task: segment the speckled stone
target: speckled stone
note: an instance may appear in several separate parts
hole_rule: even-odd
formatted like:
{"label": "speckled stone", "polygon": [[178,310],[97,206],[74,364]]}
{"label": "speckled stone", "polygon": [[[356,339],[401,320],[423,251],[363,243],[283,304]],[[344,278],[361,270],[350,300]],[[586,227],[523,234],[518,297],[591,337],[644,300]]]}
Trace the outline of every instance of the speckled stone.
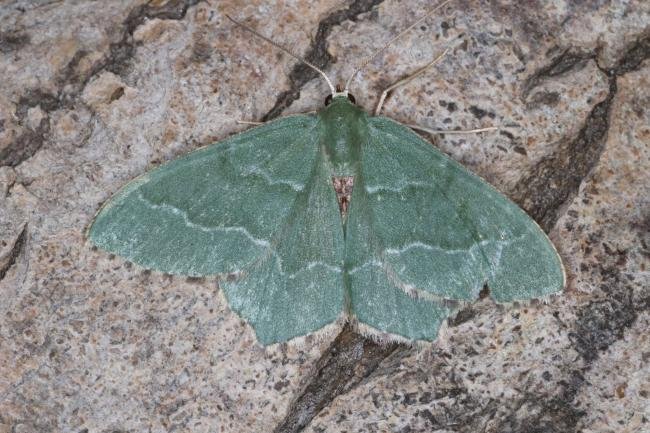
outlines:
{"label": "speckled stone", "polygon": [[383,88],[451,48],[435,68],[390,95],[382,113],[397,120],[440,130],[502,125],[499,134],[425,136],[521,204],[552,237],[564,261],[570,282],[562,295],[528,304],[499,306],[486,297],[475,302],[449,321],[444,337],[425,348],[379,347],[349,334],[262,349],[248,325],[226,307],[215,280],[179,278],[147,271],[86,244],[83,233],[101,204],[130,179],[163,162],[246,128],[235,120],[257,120],[320,108],[328,91],[323,80],[226,20],[226,12],[322,66],[335,83],[343,83],[358,62],[423,13],[431,2],[375,0],[307,2],[157,1],[68,2],[23,0],[0,5],[0,243],[0,432],[260,432],[264,431],[357,432],[650,432],[650,292],[650,3],[643,1],[528,2],[455,0],[372,61],[350,88],[360,105],[372,111]]}

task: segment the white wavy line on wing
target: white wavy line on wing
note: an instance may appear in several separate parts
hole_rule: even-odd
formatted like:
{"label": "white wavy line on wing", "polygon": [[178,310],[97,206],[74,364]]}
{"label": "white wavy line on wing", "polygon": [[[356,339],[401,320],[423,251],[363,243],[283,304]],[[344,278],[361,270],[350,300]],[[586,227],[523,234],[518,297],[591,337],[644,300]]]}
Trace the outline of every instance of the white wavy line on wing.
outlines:
{"label": "white wavy line on wing", "polygon": [[417,248],[421,248],[432,251],[435,250],[441,251],[447,254],[467,254],[473,258],[476,258],[476,253],[480,251],[481,247],[491,244],[495,245],[494,255],[488,263],[490,278],[494,278],[496,271],[499,267],[503,251],[507,246],[525,237],[525,233],[521,235],[505,240],[486,239],[474,244],[468,249],[448,249],[419,242],[414,242],[406,245],[399,249],[389,248],[384,250],[385,254],[395,255],[400,254],[410,249]]}
{"label": "white wavy line on wing", "polygon": [[248,167],[248,172],[245,174],[256,174],[262,177],[267,181],[269,185],[274,185],[281,184],[289,186],[292,189],[297,192],[301,192],[304,188],[305,184],[300,184],[296,182],[282,179],[277,180],[272,178],[265,170],[255,165]]}
{"label": "white wavy line on wing", "polygon": [[311,271],[315,267],[320,266],[331,272],[336,273],[342,273],[342,268],[333,266],[330,265],[321,261],[311,261],[304,267],[293,273],[288,274],[287,278],[291,279],[306,271]]}
{"label": "white wavy line on wing", "polygon": [[[522,235],[506,240],[497,240],[487,239],[474,244],[468,249],[447,249],[437,246],[427,244],[420,242],[414,242],[406,245],[399,249],[391,248],[384,249],[381,255],[395,255],[400,254],[410,249],[417,248],[421,248],[432,251],[435,250],[441,251],[447,254],[468,254],[473,257],[480,247],[492,243],[497,246],[493,263],[489,263],[493,275],[500,262],[503,249],[508,245],[526,236]],[[368,266],[376,266],[382,268],[384,267],[383,261],[373,259],[348,271],[349,275],[355,273]]]}
{"label": "white wavy line on wing", "polygon": [[430,302],[438,302],[444,304],[451,302],[455,302],[456,300],[437,295],[431,292],[419,288],[412,284],[401,281],[398,276],[393,273],[389,264],[375,260],[367,262],[360,266],[354,268],[348,272],[350,276],[368,266],[375,266],[381,269],[381,271],[385,272],[389,282],[406,294],[412,297],[426,300]]}
{"label": "white wavy line on wing", "polygon": [[[256,174],[262,177],[271,185],[283,184],[288,186],[296,192],[300,192],[304,189],[305,185],[300,183],[288,180],[272,178],[269,172],[256,164],[244,164],[246,171],[243,175]],[[293,140],[286,144],[285,150],[291,148],[309,133],[315,129],[318,123],[316,122],[312,127],[305,130],[300,134],[293,137]],[[266,161],[267,163],[273,160],[280,155],[276,154]],[[228,149],[232,151],[235,150],[232,143]],[[231,160],[232,166],[238,166],[235,162]],[[315,145],[316,141],[315,140],[310,143]]]}
{"label": "white wavy line on wing", "polygon": [[446,254],[456,254],[460,253],[472,255],[474,250],[490,243],[494,243],[495,242],[499,244],[504,243],[510,243],[503,241],[497,241],[486,239],[474,244],[469,249],[448,249],[435,245],[431,245],[420,242],[414,242],[407,244],[400,248],[388,248],[384,250],[385,254],[395,255],[403,253],[411,249],[420,248],[432,251],[437,250],[445,253]]}
{"label": "white wavy line on wing", "polygon": [[384,266],[383,262],[382,262],[378,260],[370,260],[356,267],[355,267],[348,271],[348,274],[351,275],[360,271],[364,268],[370,266],[376,266],[380,268],[383,268]]}
{"label": "white wavy line on wing", "polygon": [[187,212],[168,204],[155,204],[146,199],[139,190],[136,196],[147,205],[154,209],[162,209],[180,217],[187,226],[205,232],[237,232],[241,233],[248,239],[256,245],[260,246],[268,250],[274,256],[280,274],[289,278],[294,278],[301,273],[310,270],[319,265],[332,272],[341,273],[342,269],[328,264],[321,261],[314,261],[310,262],[304,267],[293,273],[287,275],[283,269],[282,260],[275,250],[268,241],[254,237],[243,227],[206,227],[190,220]]}
{"label": "white wavy line on wing", "polygon": [[394,186],[392,185],[382,185],[372,186],[366,185],[365,190],[370,194],[374,194],[381,191],[400,192],[410,186],[431,187],[431,185],[424,182],[405,181],[403,182],[399,182],[399,184]]}
{"label": "white wavy line on wing", "polygon": [[207,227],[194,222],[190,219],[187,211],[184,211],[166,203],[158,204],[153,203],[143,196],[142,192],[138,191],[137,194],[138,198],[153,209],[162,209],[172,213],[173,214],[179,216],[188,227],[205,232],[239,232],[243,234],[256,245],[271,249],[271,245],[268,241],[261,239],[254,238],[244,227],[237,226],[225,227]]}

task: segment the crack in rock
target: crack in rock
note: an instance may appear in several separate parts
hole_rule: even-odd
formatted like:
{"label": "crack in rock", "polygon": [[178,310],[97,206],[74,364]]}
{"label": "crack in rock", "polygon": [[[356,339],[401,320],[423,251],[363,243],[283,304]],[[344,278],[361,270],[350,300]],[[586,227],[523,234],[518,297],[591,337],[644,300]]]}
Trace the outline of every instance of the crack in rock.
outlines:
{"label": "crack in rock", "polygon": [[568,335],[574,348],[588,363],[596,360],[601,352],[607,350],[611,344],[623,338],[625,330],[631,327],[637,318],[638,312],[630,289],[625,291],[615,290],[620,281],[616,280],[606,286],[609,295],[607,299],[591,301],[577,313],[578,319],[575,325],[575,330]]}
{"label": "crack in rock", "polygon": [[12,267],[15,263],[18,257],[21,253],[23,251],[27,236],[27,224],[24,224],[22,230],[16,238],[13,245],[8,254],[4,258],[0,258],[0,281],[2,281],[8,272]]}
{"label": "crack in rock", "polygon": [[[504,431],[538,433],[561,433],[576,432],[579,421],[586,413],[585,411],[574,407],[569,400],[562,398],[555,398],[540,401],[540,395],[530,394],[525,397],[518,405],[497,427],[495,425],[495,431]],[[525,413],[529,414],[523,418],[516,416]]]}
{"label": "crack in rock", "polygon": [[521,97],[522,101],[525,101],[533,89],[541,84],[546,79],[560,76],[570,71],[578,70],[584,68],[589,60],[593,60],[595,56],[591,53],[587,52],[572,52],[568,47],[548,65],[541,68],[533,73],[530,77],[526,79],[522,88]]}
{"label": "crack in rock", "polygon": [[[617,78],[622,75],[640,69],[642,62],[650,58],[650,31],[647,31],[631,44],[613,68],[605,70],[599,66],[600,70],[607,75],[609,82],[608,96],[594,107],[576,138],[563,144],[556,152],[538,163],[533,173],[519,183],[521,187],[516,190],[515,196],[523,203],[527,198],[531,204],[526,209],[540,224],[547,231],[553,227],[558,219],[560,211],[578,192],[580,185],[597,164],[605,148],[612,103],[617,91]],[[607,299],[590,302],[578,312],[578,320],[570,337],[576,349],[588,364],[598,358],[599,353],[606,350],[615,342],[623,338],[624,331],[632,326],[636,320],[640,306],[634,303],[630,294],[631,288],[624,284],[615,265],[610,267],[600,266],[605,281],[600,289],[607,294]],[[574,65],[581,61],[582,56],[565,53],[569,60],[556,60],[551,67],[544,68],[545,73],[552,75],[558,71],[566,71],[569,65]],[[547,188],[548,185],[555,185],[555,188]],[[534,80],[540,79],[538,74]]]}
{"label": "crack in rock", "polygon": [[358,334],[347,325],[316,363],[315,373],[292,404],[284,420],[275,428],[274,433],[292,433],[302,431],[316,415],[339,395],[348,392],[374,371],[381,362],[397,350],[400,345],[396,343],[381,345]]}
{"label": "crack in rock", "polygon": [[15,167],[35,154],[42,146],[50,129],[49,116],[46,114],[61,107],[56,96],[38,89],[28,90],[18,101],[16,111],[16,116],[19,125],[24,125],[27,119],[29,109],[39,107],[44,113],[43,117],[34,129],[28,128],[21,134],[8,146],[0,151],[0,166],[6,166]]}
{"label": "crack in rock", "polygon": [[[605,147],[606,139],[609,128],[609,119],[612,103],[617,91],[617,77],[640,68],[642,61],[650,57],[650,36],[645,34],[629,47],[613,69],[608,70],[599,69],[608,76],[609,90],[604,100],[594,106],[575,139],[564,141],[551,155],[541,159],[531,173],[519,182],[513,193],[515,199],[540,225],[547,232],[553,228],[560,215],[560,209],[576,195],[581,184],[597,164]],[[528,79],[524,87],[524,93],[528,93],[544,78],[557,76],[581,65],[587,60],[596,61],[596,54],[572,53],[567,50],[547,66],[541,69]]]}
{"label": "crack in rock", "polygon": [[[576,195],[581,184],[598,163],[605,147],[613,101],[617,91],[617,77],[639,69],[643,61],[650,58],[650,32],[646,32],[631,44],[613,68],[608,70],[599,69],[608,76],[609,90],[607,97],[593,108],[577,137],[561,146],[556,152],[540,162],[532,174],[522,181],[515,195],[521,204],[528,197],[532,198],[532,204],[525,209],[548,231],[554,226],[559,218],[560,210]],[[601,265],[601,272],[605,281],[600,289],[607,295],[603,300],[593,300],[577,312],[578,319],[568,337],[574,347],[586,362],[581,371],[573,370],[567,380],[560,381],[565,393],[554,403],[561,403],[561,412],[566,412],[559,421],[545,426],[544,418],[535,417],[534,423],[530,426],[538,429],[544,427],[541,431],[575,431],[578,421],[585,413],[572,404],[585,382],[583,374],[591,369],[592,363],[600,354],[624,336],[624,332],[634,324],[639,312],[648,308],[649,302],[634,302],[631,288],[623,282],[616,264],[609,266]],[[583,61],[584,56],[565,53],[566,59],[558,59],[549,67],[543,69],[543,73],[552,76],[563,72]],[[535,82],[542,75],[536,74]],[[547,188],[554,184],[557,188]]]}
{"label": "crack in rock", "polygon": [[0,32],[0,53],[7,54],[14,51],[18,50],[24,46],[29,44],[30,40],[30,36],[22,31],[7,31],[5,32]]}
{"label": "crack in rock", "polygon": [[[322,70],[326,69],[332,62],[333,58],[327,50],[327,39],[332,29],[347,20],[356,21],[361,14],[371,11],[376,6],[381,4],[384,0],[359,0],[352,3],[345,9],[335,11],[320,22],[315,36],[304,58]],[[303,63],[299,61],[289,74],[290,88],[279,95],[273,107],[262,117],[261,121],[265,122],[280,116],[284,110],[300,97],[302,87],[314,78],[319,77],[318,73]]]}
{"label": "crack in rock", "polygon": [[[95,76],[105,70],[121,76],[127,73],[132,59],[135,55],[137,45],[133,40],[134,31],[148,19],[159,19],[180,20],[184,18],[189,8],[203,0],[172,0],[159,5],[155,2],[138,6],[131,11],[122,25],[123,29],[119,41],[110,44],[108,54],[84,76],[79,75],[77,68],[82,59],[88,54],[86,50],[79,50],[62,70],[58,72],[56,81],[59,89],[56,95],[45,92],[40,89],[30,89],[19,99],[16,110],[19,125],[24,125],[26,114],[30,108],[39,106],[44,113],[43,119],[35,130],[28,129],[18,137],[0,153],[0,166],[16,166],[36,154],[47,139],[50,130],[49,113],[61,109],[73,107],[86,84]],[[11,36],[3,33],[0,37],[0,52],[14,51],[27,44],[30,36],[23,34]]]}
{"label": "crack in rock", "polygon": [[539,224],[547,232],[551,230],[559,218],[562,206],[575,196],[582,182],[597,164],[605,147],[607,133],[609,129],[609,116],[613,99],[617,91],[616,78],[609,78],[609,91],[605,99],[594,106],[575,139],[562,142],[555,151],[538,162],[532,172],[518,183],[513,192],[515,199]]}
{"label": "crack in rock", "polygon": [[137,45],[133,40],[133,35],[136,29],[148,19],[182,20],[186,15],[188,9],[203,0],[173,0],[166,2],[150,2],[137,7],[133,9],[123,24],[123,29],[121,37],[119,41],[111,44],[109,54],[107,58],[99,70],[106,70],[122,77],[128,70],[131,59],[134,57]]}

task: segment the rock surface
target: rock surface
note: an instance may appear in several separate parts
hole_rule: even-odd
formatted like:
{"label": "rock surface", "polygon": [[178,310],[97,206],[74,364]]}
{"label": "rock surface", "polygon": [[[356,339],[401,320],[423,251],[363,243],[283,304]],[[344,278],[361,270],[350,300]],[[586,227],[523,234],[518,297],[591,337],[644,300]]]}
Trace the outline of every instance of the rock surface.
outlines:
{"label": "rock surface", "polygon": [[371,62],[350,88],[359,103],[371,111],[382,89],[450,47],[450,53],[435,67],[389,97],[383,113],[400,121],[436,129],[473,128],[497,124],[505,127],[497,134],[428,136],[434,144],[481,175],[524,207],[550,235],[564,260],[569,280],[567,290],[546,302],[500,306],[487,299],[478,300],[450,320],[446,336],[430,347],[380,346],[348,330],[325,341],[306,338],[304,344],[259,348],[250,328],[226,307],[213,280],[176,278],[144,270],[87,245],[83,234],[99,206],[127,181],[158,164],[245,128],[235,120],[258,120],[320,108],[328,88],[313,72],[231,24],[225,17],[227,13],[287,45],[342,83],[358,61],[423,14],[430,2],[365,0],[353,2],[247,3],[185,0],[155,1],[72,2],[8,1],[0,5],[0,258],[0,432],[110,432],[115,431],[276,432],[420,432],[650,432],[650,110],[650,4],[645,1],[575,2],[453,1]]}

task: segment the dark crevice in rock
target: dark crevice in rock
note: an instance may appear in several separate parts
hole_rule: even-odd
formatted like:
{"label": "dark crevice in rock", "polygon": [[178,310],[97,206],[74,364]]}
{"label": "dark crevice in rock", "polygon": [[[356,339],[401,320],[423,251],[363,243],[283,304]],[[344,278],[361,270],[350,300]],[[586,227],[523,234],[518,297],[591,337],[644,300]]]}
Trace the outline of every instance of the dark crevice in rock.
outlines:
{"label": "dark crevice in rock", "polygon": [[353,331],[350,327],[346,326],[320,358],[315,366],[315,373],[292,404],[285,418],[275,429],[274,433],[290,433],[302,431],[319,412],[331,403],[336,396],[346,393],[357,385],[372,373],[382,361],[393,353],[399,348],[404,346],[394,343],[383,345],[365,338]]}
{"label": "dark crevice in rock", "polygon": [[[519,397],[509,399],[507,405],[507,414],[503,411],[504,403],[500,398],[478,396],[459,381],[457,385],[444,387],[436,386],[430,390],[403,400],[405,404],[418,404],[425,408],[434,410],[426,415],[432,430],[451,428],[454,432],[471,433],[484,430],[486,425],[491,425],[490,431],[506,432],[555,433],[576,432],[578,423],[585,413],[572,405],[578,386],[575,382],[564,387],[571,390],[552,397],[523,391]],[[454,401],[454,405],[446,406],[446,401]],[[430,404],[435,401],[439,403]]]}
{"label": "dark crevice in rock", "polygon": [[79,50],[58,75],[58,84],[60,89],[66,89],[65,93],[61,92],[58,96],[60,100],[70,102],[76,98],[90,80],[95,76],[104,71],[111,72],[119,76],[125,76],[128,72],[131,65],[131,61],[135,55],[138,43],[133,40],[133,35],[137,28],[143,24],[146,20],[153,19],[182,20],[186,15],[189,8],[199,3],[202,0],[174,0],[160,4],[152,2],[138,6],[132,10],[122,24],[119,40],[110,44],[108,52],[101,61],[97,62],[88,72],[81,73],[78,68],[83,59],[89,54],[86,50]]}
{"label": "dark crevice in rock", "polygon": [[[485,420],[491,420],[499,410],[500,402],[495,399],[481,399],[472,394],[469,389],[463,386],[457,387],[452,386],[439,389],[434,389],[430,392],[425,392],[417,398],[417,402],[422,408],[416,414],[421,417],[426,418],[432,431],[440,430],[458,432],[475,432],[484,430]],[[517,431],[513,430],[503,429],[495,431]],[[447,401],[454,401],[451,405],[447,406]],[[411,403],[416,403],[415,399],[411,399]],[[409,401],[402,400],[406,405]],[[423,411],[429,409],[429,413]]]}
{"label": "dark crevice in rock", "polygon": [[108,57],[99,70],[106,70],[118,75],[124,75],[128,70],[131,59],[135,56],[136,44],[133,40],[133,32],[148,19],[155,19],[182,20],[190,7],[197,4],[202,0],[173,0],[166,2],[150,2],[137,7],[133,9],[123,24],[123,28],[120,40],[110,45],[110,51]]}
{"label": "dark crevice in rock", "polygon": [[[650,57],[650,36],[644,35],[631,45],[614,67],[609,70],[600,69],[607,75],[609,82],[609,91],[605,99],[594,106],[575,139],[562,142],[553,153],[540,161],[529,175],[520,181],[512,194],[515,200],[547,231],[553,228],[560,215],[560,209],[574,197],[583,181],[597,164],[603,151],[609,127],[609,119],[612,103],[617,91],[617,77],[640,67],[642,61]],[[548,66],[543,68],[528,79],[524,87],[524,93],[530,92],[541,80],[562,74],[590,59],[595,62],[596,54],[574,53],[566,51]]]}
{"label": "dark crevice in rock", "polygon": [[[521,187],[516,190],[515,197],[521,203],[532,203],[526,209],[547,232],[555,225],[561,208],[575,196],[581,183],[597,164],[604,149],[613,99],[617,91],[617,77],[638,69],[643,61],[650,58],[650,35],[646,33],[630,46],[614,67],[609,70],[600,69],[609,78],[609,92],[605,99],[594,107],[576,138],[561,145],[556,152],[540,162],[532,174],[520,183]],[[562,395],[549,401],[537,402],[536,407],[541,411],[520,427],[519,431],[577,431],[578,422],[585,412],[576,408],[573,402],[585,382],[583,373],[589,370],[600,354],[624,336],[624,332],[634,324],[640,311],[647,308],[647,302],[635,302],[632,288],[626,284],[620,275],[616,254],[611,254],[612,263],[600,265],[605,282],[601,287],[604,296],[583,306],[577,314],[578,318],[569,336],[574,347],[586,362],[582,370],[572,370],[564,380],[558,381],[564,390]],[[541,74],[536,74],[536,80],[562,72],[584,60],[583,55],[573,55],[565,54],[567,58],[556,61]],[[591,55],[594,62],[597,55]]]}
{"label": "dark crevice in rock", "polygon": [[[384,0],[357,0],[344,9],[335,11],[320,22],[312,43],[304,56],[306,60],[323,70],[331,64],[333,59],[327,50],[327,40],[332,29],[347,20],[356,21],[359,15],[368,12],[374,7],[381,4]],[[283,92],[279,95],[274,106],[261,118],[263,122],[271,120],[281,115],[283,111],[299,98],[302,87],[311,80],[319,76],[317,72],[299,61],[293,68],[289,75],[290,89]]]}
{"label": "dark crevice in rock", "polygon": [[24,132],[0,152],[0,166],[9,166],[13,167],[18,165],[33,155],[41,148],[50,129],[50,125],[48,113],[59,108],[59,101],[56,96],[38,89],[33,89],[26,92],[18,101],[16,111],[16,116],[19,124],[24,125],[28,116],[28,111],[32,108],[39,107],[45,113],[38,125],[33,129],[26,127]]}
{"label": "dark crevice in rock", "polygon": [[638,315],[637,309],[633,299],[631,290],[621,290],[615,286],[621,283],[615,280],[614,285],[609,287],[607,299],[591,301],[577,312],[578,319],[574,325],[574,331],[569,334],[573,346],[588,363],[598,358],[600,352],[608,349],[611,344],[623,338],[624,332],[633,325]]}
{"label": "dark crevice in rock", "polygon": [[619,76],[637,70],[641,67],[642,62],[650,58],[650,30],[648,30],[632,44],[630,46],[623,57],[619,60],[615,66],[609,73],[610,75]]}
{"label": "dark crevice in rock", "polygon": [[609,117],[611,105],[617,90],[616,79],[610,77],[608,94],[604,100],[594,106],[576,138],[572,140],[561,143],[553,153],[539,161],[533,171],[518,183],[513,193],[515,199],[540,225],[547,232],[553,228],[559,216],[560,208],[577,193],[579,187],[583,180],[598,162],[603,151],[609,126]]}
{"label": "dark crevice in rock", "polygon": [[[585,305],[581,306],[577,312],[577,320],[573,325],[569,337],[572,345],[587,363],[587,367],[613,344],[623,338],[626,330],[633,326],[641,312],[647,311],[650,306],[650,297],[645,296],[643,291],[636,290],[632,282],[620,271],[621,265],[626,259],[627,252],[623,250],[613,250],[606,243],[602,242],[605,254],[601,257],[595,269],[600,275],[603,281],[599,288],[600,294]],[[600,242],[600,233],[595,233],[594,238]]]}
{"label": "dark crevice in rock", "polygon": [[43,119],[37,129],[33,131],[29,130],[20,135],[8,146],[0,152],[0,166],[9,166],[13,167],[18,165],[32,156],[42,147],[47,132],[49,132],[49,120]]}
{"label": "dark crevice in rock", "polygon": [[22,96],[21,96],[17,104],[16,115],[21,122],[26,119],[29,108],[40,106],[41,110],[47,112],[55,110],[59,107],[59,102],[56,95],[43,91],[40,89],[30,89]]}
{"label": "dark crevice in rock", "polygon": [[16,239],[13,246],[8,254],[0,263],[0,281],[2,281],[8,272],[15,263],[18,257],[21,253],[24,247],[26,241],[27,235],[27,224],[24,225],[20,233]]}
{"label": "dark crevice in rock", "polygon": [[[59,90],[56,95],[37,89],[30,89],[18,100],[16,112],[19,124],[23,126],[29,108],[40,106],[45,114],[38,127],[34,130],[29,129],[20,135],[0,153],[0,165],[16,166],[31,157],[40,149],[47,138],[50,129],[49,113],[61,109],[74,107],[79,95],[90,80],[102,71],[109,71],[119,75],[125,74],[136,51],[136,44],[133,40],[133,33],[145,20],[153,18],[179,20],[184,18],[189,8],[202,0],[173,0],[162,4],[148,3],[137,7],[131,11],[122,26],[123,28],[119,41],[112,43],[106,57],[91,68],[90,72],[80,73],[78,66],[88,53],[83,50],[78,51],[63,69],[57,75],[57,86]],[[23,37],[10,37],[3,34],[0,38],[0,49],[17,49],[28,40]]]}
{"label": "dark crevice in rock", "polygon": [[29,35],[21,31],[5,31],[0,33],[0,53],[7,54],[14,51],[18,51],[20,49],[24,46],[29,44],[30,40]]}
{"label": "dark crevice in rock", "polygon": [[525,100],[533,89],[539,85],[543,81],[549,78],[560,76],[570,71],[581,69],[586,65],[588,61],[594,59],[594,54],[589,52],[573,52],[569,49],[566,49],[558,56],[551,61],[549,65],[545,66],[537,71],[527,78],[522,87],[521,98]]}
{"label": "dark crevice in rock", "polygon": [[[520,203],[531,203],[525,208],[540,224],[547,231],[553,227],[559,217],[559,210],[576,195],[581,184],[585,178],[597,164],[603,151],[609,126],[609,118],[613,99],[617,91],[617,78],[622,75],[639,69],[643,61],[650,58],[650,32],[646,32],[633,43],[629,47],[613,68],[606,70],[600,67],[601,71],[607,75],[609,80],[609,91],[607,97],[594,107],[576,138],[560,146],[556,152],[540,162],[532,174],[520,183],[514,195]],[[624,331],[633,325],[636,319],[639,305],[633,301],[631,291],[619,276],[617,264],[609,266],[601,265],[601,272],[606,281],[600,289],[608,295],[605,299],[592,301],[578,312],[578,320],[570,336],[575,348],[588,363],[596,359],[598,354],[623,337]],[[576,61],[580,56],[571,55],[572,61],[557,61],[553,64],[566,65]],[[556,71],[558,68],[544,68],[549,71]],[[554,188],[547,187],[554,184]]]}
{"label": "dark crevice in rock", "polygon": [[[523,400],[519,402],[517,410],[513,410],[510,415],[505,418],[494,431],[505,431],[535,433],[560,433],[577,432],[580,419],[585,415],[585,411],[575,408],[569,399],[557,398],[546,399],[542,396],[536,395],[527,395]],[[522,414],[527,414],[523,417],[517,417]]]}
{"label": "dark crevice in rock", "polygon": [[80,65],[89,53],[87,50],[82,49],[77,51],[64,68],[57,72],[56,83],[59,90],[57,97],[59,102],[58,108],[73,108],[79,95],[80,95],[87,83],[97,74],[101,71],[104,64],[103,62],[98,63],[88,71],[81,71]]}

